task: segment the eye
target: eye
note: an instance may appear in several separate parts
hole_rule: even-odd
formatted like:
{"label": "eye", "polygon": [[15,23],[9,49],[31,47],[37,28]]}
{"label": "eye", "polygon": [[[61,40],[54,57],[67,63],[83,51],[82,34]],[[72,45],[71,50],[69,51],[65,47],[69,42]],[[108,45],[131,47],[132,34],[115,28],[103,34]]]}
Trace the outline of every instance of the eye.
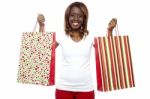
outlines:
{"label": "eye", "polygon": [[70,14],[69,18],[73,19],[77,18],[78,19],[82,19],[83,17],[83,15],[81,14]]}
{"label": "eye", "polygon": [[78,18],[82,18],[83,16],[82,15],[78,15]]}
{"label": "eye", "polygon": [[74,14],[70,14],[70,17],[74,17],[76,15]]}

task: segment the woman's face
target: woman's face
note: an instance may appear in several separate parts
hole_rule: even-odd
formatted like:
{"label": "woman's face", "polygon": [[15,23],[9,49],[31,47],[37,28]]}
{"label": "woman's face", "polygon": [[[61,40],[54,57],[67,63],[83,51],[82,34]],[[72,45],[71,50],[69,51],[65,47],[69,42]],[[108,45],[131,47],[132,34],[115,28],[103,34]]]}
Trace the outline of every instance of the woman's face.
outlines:
{"label": "woman's face", "polygon": [[83,23],[83,14],[81,10],[77,7],[72,7],[71,11],[70,12],[69,19],[69,23],[72,29],[76,31],[80,29]]}

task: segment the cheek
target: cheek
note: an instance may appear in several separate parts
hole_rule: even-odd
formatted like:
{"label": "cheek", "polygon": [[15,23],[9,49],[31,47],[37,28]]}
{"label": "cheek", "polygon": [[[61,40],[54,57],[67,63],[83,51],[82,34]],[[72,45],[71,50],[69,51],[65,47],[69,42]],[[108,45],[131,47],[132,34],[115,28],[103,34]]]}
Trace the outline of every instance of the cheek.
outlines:
{"label": "cheek", "polygon": [[72,17],[69,17],[68,21],[70,26],[71,22],[72,24],[73,18]]}
{"label": "cheek", "polygon": [[82,25],[84,21],[84,20],[82,18],[80,21]]}
{"label": "cheek", "polygon": [[81,27],[82,26],[83,26],[84,21],[82,20],[81,19],[79,23]]}
{"label": "cheek", "polygon": [[83,17],[82,17],[77,20],[81,23],[83,23],[84,20]]}

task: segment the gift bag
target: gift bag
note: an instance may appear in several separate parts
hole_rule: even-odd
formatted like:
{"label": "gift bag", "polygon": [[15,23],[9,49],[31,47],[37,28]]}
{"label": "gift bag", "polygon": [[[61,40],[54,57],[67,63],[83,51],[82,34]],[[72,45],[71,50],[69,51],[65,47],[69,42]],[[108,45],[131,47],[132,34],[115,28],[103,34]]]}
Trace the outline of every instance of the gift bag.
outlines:
{"label": "gift bag", "polygon": [[19,65],[17,81],[20,83],[31,84],[42,85],[47,86],[56,84],[55,83],[55,33],[53,32],[44,32],[46,33],[38,32],[24,32],[22,35],[22,42],[20,52]]}
{"label": "gift bag", "polygon": [[[131,53],[130,49],[129,38],[127,35],[125,36],[116,35],[116,36],[95,37],[94,39],[95,47],[96,69],[97,81],[97,89],[100,91],[108,91],[121,89],[133,87],[135,86],[134,79],[132,63]],[[118,33],[119,35],[119,32]]]}

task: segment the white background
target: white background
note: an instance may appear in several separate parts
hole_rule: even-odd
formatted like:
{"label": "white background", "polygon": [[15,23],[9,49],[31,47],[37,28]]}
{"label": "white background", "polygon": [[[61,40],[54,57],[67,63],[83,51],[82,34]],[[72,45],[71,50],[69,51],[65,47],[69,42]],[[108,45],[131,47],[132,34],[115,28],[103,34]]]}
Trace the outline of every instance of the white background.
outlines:
{"label": "white background", "polygon": [[[46,31],[53,31],[57,32],[57,36],[61,36],[61,33],[56,31],[63,30],[64,22],[64,14],[66,7],[75,0],[1,0],[0,3],[0,63],[0,99],[55,99],[55,86],[46,87],[42,86],[20,84],[16,82],[17,77],[19,56],[22,32],[32,31],[36,21],[37,13],[44,13],[46,20]],[[149,15],[150,3],[146,0],[79,0],[86,4],[89,10],[89,17],[88,28],[90,32],[97,36],[97,35],[102,36],[106,35],[106,30],[108,22],[115,16],[118,20],[119,30],[122,35],[126,34],[129,35],[132,56],[136,87],[134,88],[125,89],[106,93],[97,91],[96,89],[95,56],[93,48],[92,50],[91,63],[93,73],[93,78],[95,89],[96,99],[111,99],[109,98],[118,99],[132,99],[139,98],[148,99],[150,98],[149,94],[150,84],[149,78],[150,73],[149,66],[150,66],[149,62],[150,52],[149,54],[150,49],[149,45],[150,39],[149,35],[150,33],[150,13]],[[61,59],[61,52],[58,46],[56,53],[57,53],[56,58],[56,69],[59,64]]]}

